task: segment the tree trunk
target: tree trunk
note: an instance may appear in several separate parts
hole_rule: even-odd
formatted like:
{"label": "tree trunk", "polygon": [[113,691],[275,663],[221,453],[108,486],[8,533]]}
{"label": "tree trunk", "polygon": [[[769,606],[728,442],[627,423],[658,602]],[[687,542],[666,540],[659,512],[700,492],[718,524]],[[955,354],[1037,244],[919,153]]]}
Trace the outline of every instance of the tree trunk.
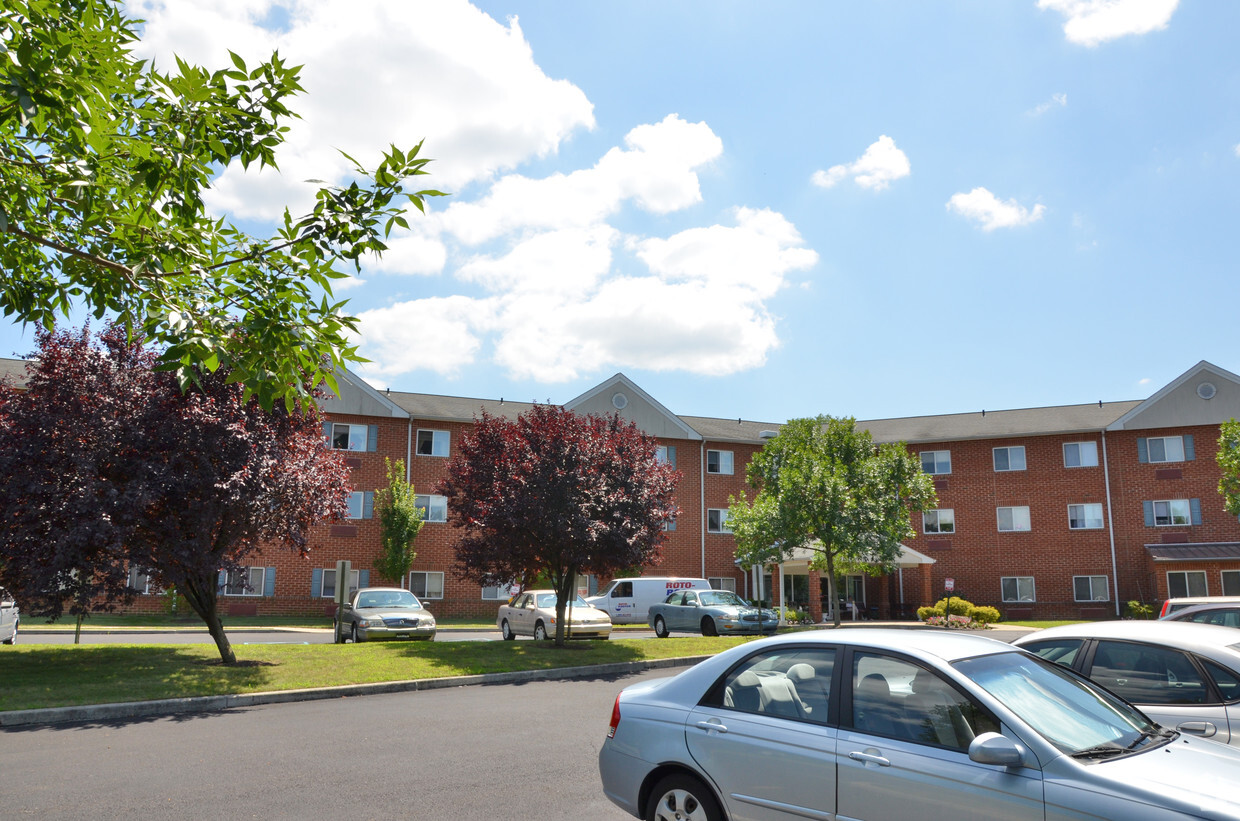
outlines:
{"label": "tree trunk", "polygon": [[571,631],[567,622],[567,615],[570,610],[568,606],[570,598],[575,598],[575,592],[570,592],[574,586],[576,575],[576,568],[572,568],[555,584],[556,596],[556,617],[555,646],[560,647],[565,647]]}
{"label": "tree trunk", "polygon": [[198,579],[185,583],[183,592],[188,603],[204,622],[219,651],[222,663],[228,665],[236,664],[236,656],[225,633],[218,614],[218,576],[212,572],[206,580]]}
{"label": "tree trunk", "polygon": [[841,626],[841,614],[838,599],[838,593],[836,583],[835,564],[833,551],[827,549],[824,554],[826,559],[828,588],[828,601],[833,617],[833,627],[838,628]]}

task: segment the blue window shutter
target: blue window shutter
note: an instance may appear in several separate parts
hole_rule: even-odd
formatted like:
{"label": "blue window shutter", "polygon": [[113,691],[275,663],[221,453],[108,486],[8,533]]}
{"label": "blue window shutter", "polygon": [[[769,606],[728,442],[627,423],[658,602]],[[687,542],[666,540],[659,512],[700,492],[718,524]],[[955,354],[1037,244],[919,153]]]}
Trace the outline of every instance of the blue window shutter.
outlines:
{"label": "blue window shutter", "polygon": [[1191,523],[1194,525],[1198,525],[1202,524],[1201,500],[1197,498],[1190,499]]}
{"label": "blue window shutter", "polygon": [[1191,461],[1195,460],[1195,452],[1193,438],[1191,434],[1183,435],[1183,443],[1185,458],[1186,461]]}
{"label": "blue window shutter", "polygon": [[312,572],[312,586],[311,597],[321,597],[322,593],[322,577],[323,573],[322,569],[314,569]]}
{"label": "blue window shutter", "polygon": [[218,592],[222,592],[226,586],[227,582],[227,576],[226,571],[220,569],[218,579]]}
{"label": "blue window shutter", "polygon": [[1154,526],[1154,506],[1152,501],[1143,501],[1145,526],[1150,527]]}
{"label": "blue window shutter", "polygon": [[359,587],[369,587],[369,569],[363,569],[359,571]]}
{"label": "blue window shutter", "polygon": [[1138,458],[1140,463],[1148,463],[1148,450],[1146,438],[1137,438]]}
{"label": "blue window shutter", "polygon": [[263,596],[268,597],[274,596],[276,567],[267,567],[265,571],[265,576]]}
{"label": "blue window shutter", "polygon": [[324,422],[323,425],[324,436],[328,447],[331,447],[332,441],[332,422]]}
{"label": "blue window shutter", "polygon": [[377,451],[378,427],[377,425],[368,425],[367,451],[372,452]]}
{"label": "blue window shutter", "polygon": [[667,451],[668,461],[674,469],[677,467],[676,448],[675,446],[668,446]]}
{"label": "blue window shutter", "polygon": [[363,508],[362,519],[369,519],[373,518],[374,499],[374,495],[373,491],[367,491],[363,493]]}

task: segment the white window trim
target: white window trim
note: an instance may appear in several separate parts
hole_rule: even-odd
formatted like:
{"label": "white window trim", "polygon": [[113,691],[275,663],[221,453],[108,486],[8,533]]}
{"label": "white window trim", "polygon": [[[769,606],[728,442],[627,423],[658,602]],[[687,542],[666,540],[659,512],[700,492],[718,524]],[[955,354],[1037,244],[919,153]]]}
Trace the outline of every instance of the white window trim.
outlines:
{"label": "white window trim", "polygon": [[[1096,442],[1088,441],[1079,441],[1075,442],[1067,442],[1063,443],[1063,449],[1064,467],[1067,469],[1073,469],[1093,467],[1098,467],[1098,448]],[[1092,447],[1093,453],[1093,462],[1090,464],[1085,464],[1082,459],[1081,464],[1075,465],[1068,465],[1067,448],[1074,445],[1078,447],[1078,459],[1080,459],[1080,451],[1081,447],[1086,446]]]}
{"label": "white window trim", "polygon": [[[1005,577],[1001,577],[1000,591],[1001,595],[1001,600],[1005,603],[1034,603],[1037,601],[1036,594],[1036,586],[1035,577],[1031,576],[1009,576]],[[1003,594],[1003,582],[1009,579],[1014,579],[1017,583],[1017,599],[1012,599],[1005,598]],[[1031,598],[1027,599],[1020,599],[1020,580],[1028,580],[1031,591]]]}
{"label": "white window trim", "polygon": [[[346,518],[351,521],[360,521],[365,519],[365,491],[352,491],[349,496],[349,500],[347,504],[347,508]],[[356,501],[358,516],[353,516],[355,500]]]}
{"label": "white window trim", "polygon": [[[414,442],[416,456],[440,458],[447,458],[450,454],[451,438],[451,434],[449,430],[429,429],[417,429]],[[428,433],[432,434],[431,441],[431,453],[422,453],[420,449],[420,440],[423,433]],[[439,443],[441,434],[444,441],[444,453],[435,453],[437,443]]]}
{"label": "white window trim", "polygon": [[[1074,602],[1110,602],[1110,591],[1109,578],[1104,575],[1078,575],[1073,577]],[[1085,599],[1077,598],[1076,593],[1076,583],[1077,579],[1090,579],[1090,586],[1091,598]],[[1102,585],[1103,597],[1099,599],[1096,595],[1094,589],[1094,580],[1102,579]]]}
{"label": "white window trim", "polygon": [[1240,584],[1240,570],[1232,569],[1228,569],[1220,571],[1220,590],[1223,595],[1229,595],[1226,591],[1227,586],[1226,581],[1228,574],[1235,574],[1237,583]]}
{"label": "white window trim", "polygon": [[[951,474],[951,450],[935,450],[933,451],[923,451],[918,454],[921,460],[923,472],[925,472],[929,475],[933,475],[938,476]],[[925,471],[925,460],[924,458],[926,454],[934,454],[934,465],[936,469],[933,471]],[[938,470],[939,461],[938,454],[946,454],[946,470]]]}
{"label": "white window trim", "polygon": [[[998,532],[1031,532],[1032,528],[1031,523],[1031,516],[1029,506],[1000,506],[996,508],[996,520]],[[1013,511],[1013,527],[1007,529],[1003,528],[999,515],[1002,510],[1008,510]],[[1029,526],[1025,528],[1020,528],[1016,526],[1016,520],[1015,511],[1024,509],[1026,518],[1029,522]]]}
{"label": "white window trim", "polygon": [[[728,509],[707,509],[707,532],[713,534],[722,534],[724,535],[733,533],[727,525],[728,517]],[[710,513],[717,512],[721,514],[720,519],[720,529],[711,529],[710,524]]]}
{"label": "white window trim", "polygon": [[708,583],[712,589],[727,590],[736,593],[736,580],[732,577],[708,577]]}
{"label": "white window trim", "polygon": [[252,575],[254,571],[258,571],[259,577],[259,584],[251,586],[251,590],[235,593],[228,593],[230,574],[226,574],[224,587],[220,594],[227,597],[247,597],[262,598],[266,579],[266,568],[259,566],[243,566],[232,572],[245,572],[247,584],[253,581]]}
{"label": "white window trim", "polygon": [[[723,450],[707,449],[707,473],[714,475],[734,475],[734,452],[729,450]],[[719,466],[719,470],[710,470],[711,454],[719,454],[717,459]],[[723,455],[727,456],[725,465]]]}
{"label": "white window trim", "polygon": [[[336,571],[334,567],[331,568],[323,568],[320,578],[319,590],[313,593],[314,596],[321,598],[335,598],[335,575]],[[360,570],[350,570],[350,583],[349,588],[350,594],[360,588]],[[333,592],[329,594],[323,592],[327,587],[326,583],[329,573],[332,574],[333,582]]]}
{"label": "white window trim", "polygon": [[[423,508],[424,520],[425,523],[445,523],[447,520],[447,498],[441,495],[427,494],[415,494],[415,506]],[[443,511],[443,518],[430,518],[432,512],[436,506],[433,500],[441,500],[440,506]]]}
{"label": "white window trim", "polygon": [[[330,449],[354,452],[363,452],[367,450],[367,442],[369,434],[369,427],[366,425],[332,422],[332,435],[329,443]],[[345,448],[339,448],[335,447],[336,430],[339,427],[348,428],[347,437],[351,444],[353,441],[353,429],[360,429],[362,432],[360,448],[349,447]]]}
{"label": "white window trim", "polygon": [[[425,577],[423,586],[423,590],[426,591],[426,595],[417,594],[419,599],[430,600],[442,600],[444,597],[444,572],[440,571],[420,571],[414,570],[409,573],[410,578],[409,582],[410,590],[414,589],[412,579],[415,574],[419,574]],[[439,595],[435,596],[430,594],[431,586],[429,581],[432,576],[438,577],[439,581]]]}
{"label": "white window trim", "polygon": [[[1186,461],[1184,443],[1182,434],[1174,436],[1146,437],[1146,452],[1149,464],[1163,464],[1181,462]],[[1154,459],[1150,443],[1157,440],[1165,442],[1173,439],[1179,441],[1180,454],[1179,458],[1170,459],[1166,458],[1162,459]],[[1163,448],[1165,457],[1166,451],[1166,446],[1164,443]]]}
{"label": "white window trim", "polygon": [[[1027,452],[1025,446],[1014,446],[1008,446],[996,447],[992,449],[992,466],[995,472],[1019,472],[1027,470]],[[1019,468],[1010,467],[1011,463],[1011,451],[1018,449],[1022,451],[1022,462],[1026,465]],[[1007,451],[1009,468],[1000,468],[995,465],[997,452],[1001,450]]]}
{"label": "white window trim", "polygon": [[[481,598],[485,601],[506,601],[512,597],[514,591],[511,586],[506,585],[502,586],[481,587]],[[490,591],[493,595],[487,595]]]}
{"label": "white window trim", "polygon": [[[1180,570],[1176,571],[1165,571],[1168,594],[1171,595],[1171,588],[1170,579],[1172,575],[1184,575],[1184,580],[1185,594],[1188,596],[1209,596],[1208,575],[1206,571],[1196,570]],[[1188,578],[1189,574],[1201,577],[1204,589],[1200,595],[1192,592],[1188,583]]]}
{"label": "white window trim", "polygon": [[[1105,520],[1103,506],[1101,503],[1076,503],[1067,505],[1068,511],[1069,530],[1085,530],[1104,529],[1104,524]],[[1098,509],[1098,523],[1095,527],[1087,525],[1079,527],[1073,527],[1072,508],[1081,506],[1082,508],[1095,507]],[[1089,522],[1088,516],[1083,513],[1082,520]]]}
{"label": "white window trim", "polygon": [[[1185,527],[1192,525],[1192,513],[1190,500],[1186,499],[1167,499],[1165,500],[1153,500],[1154,524],[1155,527]],[[1182,504],[1186,512],[1185,521],[1181,522],[1170,521],[1160,524],[1158,520],[1158,504],[1164,504],[1168,505],[1168,520],[1174,519],[1174,512],[1171,506],[1173,504]]]}
{"label": "white window trim", "polygon": [[[927,535],[955,535],[954,513],[954,509],[949,508],[947,509],[935,509],[923,511],[923,533]],[[943,513],[949,514],[952,526],[952,530],[941,530]],[[932,530],[928,528],[926,518],[927,514],[936,514],[936,529]]]}

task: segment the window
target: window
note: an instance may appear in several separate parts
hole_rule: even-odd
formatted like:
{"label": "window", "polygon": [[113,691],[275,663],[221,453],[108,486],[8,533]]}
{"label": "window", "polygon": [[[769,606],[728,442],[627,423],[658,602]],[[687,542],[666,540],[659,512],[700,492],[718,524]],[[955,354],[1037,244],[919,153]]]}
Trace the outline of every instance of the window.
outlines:
{"label": "window", "polygon": [[1024,471],[1026,467],[1025,446],[1007,446],[993,449],[993,463],[995,472],[1016,471]]}
{"label": "window", "polygon": [[852,676],[844,679],[853,687],[851,715],[840,716],[858,732],[890,737],[915,743],[958,750],[963,753],[977,734],[998,730],[998,722],[936,673],[905,660],[875,653],[858,652],[853,655]]}
{"label": "window", "polygon": [[[321,588],[317,595],[326,598],[335,598],[336,592],[336,570],[332,568],[330,569],[324,569],[321,576]],[[348,595],[351,597],[360,586],[360,570],[351,570],[349,576],[349,582]]]}
{"label": "window", "polygon": [[945,450],[943,451],[925,451],[920,453],[922,468],[925,473],[934,475],[947,474],[951,474],[951,460],[950,451]]}
{"label": "window", "polygon": [[482,587],[481,596],[483,600],[496,600],[505,601],[511,597],[512,594],[510,586],[506,585],[502,586]]}
{"label": "window", "polygon": [[711,533],[730,533],[732,532],[727,525],[728,513],[727,509],[708,509],[707,514],[707,531]]}
{"label": "window", "polygon": [[352,492],[349,497],[347,518],[355,520],[360,519],[369,519],[373,517],[373,492],[367,491],[365,492]]}
{"label": "window", "polygon": [[1233,702],[1240,697],[1240,679],[1232,672],[1209,660],[1202,658],[1201,661],[1218,688],[1225,702]]}
{"label": "window", "polygon": [[331,447],[334,449],[356,451],[369,451],[370,430],[372,426],[331,423]]}
{"label": "window", "polygon": [[954,533],[954,509],[936,509],[923,512],[923,532],[927,534],[947,534]]}
{"label": "window", "polygon": [[655,457],[657,462],[661,464],[665,464],[669,463],[668,446],[657,446],[655,450]]}
{"label": "window", "polygon": [[709,577],[708,582],[713,589],[724,590],[736,592],[736,580],[731,577]]}
{"label": "window", "polygon": [[[1170,437],[1151,437],[1144,440],[1147,455],[1149,459],[1140,459],[1152,463],[1174,462],[1185,461],[1185,446],[1184,437],[1180,436]],[[1139,456],[1141,448],[1139,439]]]}
{"label": "window", "polygon": [[1002,602],[1036,602],[1034,581],[1034,577],[1001,577]]}
{"label": "window", "polygon": [[1101,640],[1097,642],[1089,677],[1130,702],[1146,705],[1169,704],[1181,705],[1206,703],[1211,700],[1203,678],[1186,654],[1174,649],[1131,642]]}
{"label": "window", "polygon": [[416,451],[417,455],[443,457],[449,456],[450,432],[438,430],[425,430],[419,429],[417,433],[417,442]]}
{"label": "window", "polygon": [[1240,570],[1225,570],[1221,572],[1222,595],[1233,596],[1240,596]]}
{"label": "window", "polygon": [[1002,532],[1031,531],[1030,510],[1028,506],[1018,506],[1016,507],[1001,507],[997,508],[998,531]]}
{"label": "window", "polygon": [[266,569],[262,567],[244,567],[229,572],[225,581],[223,593],[226,596],[259,596],[263,595]]}
{"label": "window", "polygon": [[714,474],[733,474],[733,451],[711,450],[707,450],[707,472]]}
{"label": "window", "polygon": [[411,571],[409,575],[409,589],[420,599],[442,599],[444,594],[444,572]]}
{"label": "window", "polygon": [[1168,598],[1175,598],[1208,596],[1208,589],[1205,571],[1167,571]]}
{"label": "window", "polygon": [[1101,529],[1103,525],[1102,503],[1089,503],[1089,504],[1068,505],[1069,529]]}
{"label": "window", "polygon": [[417,494],[415,498],[415,506],[421,510],[424,522],[447,522],[447,497],[436,495],[425,495]]}
{"label": "window", "polygon": [[825,724],[829,718],[833,669],[835,661],[835,650],[830,648],[779,647],[753,655],[732,670],[706,694],[702,703],[712,708],[759,714],[774,718]]}
{"label": "window", "polygon": [[141,568],[134,567],[129,570],[127,585],[130,588],[142,594],[156,594],[162,592],[151,584],[149,571]]}
{"label": "window", "polygon": [[677,527],[676,517],[673,516],[669,518],[662,523],[662,531],[675,531]]}
{"label": "window", "polygon": [[616,581],[612,587],[609,596],[612,598],[628,598],[633,596],[633,583],[630,581]]}
{"label": "window", "polygon": [[1071,669],[1080,650],[1083,645],[1083,640],[1077,639],[1054,639],[1021,645],[1027,650],[1047,660]]}
{"label": "window", "polygon": [[1098,467],[1098,455],[1097,442],[1075,442],[1063,444],[1064,464],[1067,468],[1080,467]]}
{"label": "window", "polygon": [[1162,500],[1153,502],[1153,526],[1174,526],[1187,525],[1191,523],[1191,509],[1189,500],[1183,499],[1179,500]]}
{"label": "window", "polygon": [[1098,576],[1073,576],[1074,600],[1078,602],[1102,602],[1109,601],[1108,578],[1104,575]]}

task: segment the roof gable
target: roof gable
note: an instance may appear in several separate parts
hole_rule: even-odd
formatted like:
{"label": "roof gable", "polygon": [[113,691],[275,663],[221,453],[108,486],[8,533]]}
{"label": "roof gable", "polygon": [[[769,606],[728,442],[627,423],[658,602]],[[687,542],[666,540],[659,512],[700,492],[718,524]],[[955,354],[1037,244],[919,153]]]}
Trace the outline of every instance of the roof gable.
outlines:
{"label": "roof gable", "polygon": [[358,376],[345,369],[337,369],[335,373],[339,392],[318,400],[318,404],[321,410],[327,413],[379,417],[409,418],[409,414],[383,394],[376,390]]}
{"label": "roof gable", "polygon": [[622,374],[619,373],[564,405],[566,409],[577,413],[604,416],[618,414],[624,419],[632,422],[642,431],[648,435],[660,438],[702,440],[701,435]]}
{"label": "roof gable", "polygon": [[1240,417],[1240,377],[1203,360],[1183,374],[1121,416],[1108,426],[1108,430],[1134,430],[1202,425],[1216,425],[1232,418]]}

